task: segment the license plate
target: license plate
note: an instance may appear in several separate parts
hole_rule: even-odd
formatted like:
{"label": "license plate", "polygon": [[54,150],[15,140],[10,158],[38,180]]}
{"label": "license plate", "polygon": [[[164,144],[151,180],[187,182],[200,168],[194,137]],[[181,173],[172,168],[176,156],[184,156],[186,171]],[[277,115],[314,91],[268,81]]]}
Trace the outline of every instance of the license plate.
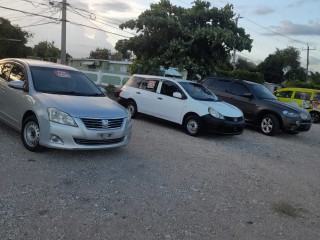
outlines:
{"label": "license plate", "polygon": [[113,135],[113,133],[99,133],[97,134],[100,139],[108,139],[112,137]]}

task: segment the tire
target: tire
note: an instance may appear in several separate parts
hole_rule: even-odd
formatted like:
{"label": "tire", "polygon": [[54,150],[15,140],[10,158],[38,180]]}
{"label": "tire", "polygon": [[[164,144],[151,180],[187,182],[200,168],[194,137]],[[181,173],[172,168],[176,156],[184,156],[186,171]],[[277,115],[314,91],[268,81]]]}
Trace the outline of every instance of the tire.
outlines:
{"label": "tire", "polygon": [[40,130],[38,122],[36,117],[34,115],[26,118],[23,123],[21,134],[21,138],[23,143],[27,150],[34,152],[36,152],[42,150],[42,146],[39,144],[40,136]]}
{"label": "tire", "polygon": [[319,123],[320,117],[320,113],[318,112],[312,111],[311,113],[310,111],[311,118],[313,123]]}
{"label": "tire", "polygon": [[138,113],[137,107],[136,103],[132,100],[130,100],[127,104],[127,109],[131,114],[131,118],[136,118]]}
{"label": "tire", "polygon": [[202,126],[201,127],[201,122],[199,117],[195,115],[188,116],[185,120],[183,125],[184,129],[188,135],[193,136],[198,136],[200,134]]}
{"label": "tire", "polygon": [[262,133],[269,136],[275,135],[279,130],[280,124],[278,119],[275,115],[271,114],[267,114],[262,117],[260,123],[260,128]]}

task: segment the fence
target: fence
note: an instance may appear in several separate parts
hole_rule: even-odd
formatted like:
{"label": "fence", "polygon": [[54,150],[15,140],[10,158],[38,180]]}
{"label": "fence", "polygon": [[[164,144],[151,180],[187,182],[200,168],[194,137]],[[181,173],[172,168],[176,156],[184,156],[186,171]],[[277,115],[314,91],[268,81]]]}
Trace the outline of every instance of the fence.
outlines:
{"label": "fence", "polygon": [[93,81],[98,85],[102,85],[106,86],[110,85],[114,85],[118,88],[119,88],[125,84],[129,79],[132,76],[125,75],[108,73],[104,73],[100,70],[96,72],[92,71],[81,71],[84,73]]}

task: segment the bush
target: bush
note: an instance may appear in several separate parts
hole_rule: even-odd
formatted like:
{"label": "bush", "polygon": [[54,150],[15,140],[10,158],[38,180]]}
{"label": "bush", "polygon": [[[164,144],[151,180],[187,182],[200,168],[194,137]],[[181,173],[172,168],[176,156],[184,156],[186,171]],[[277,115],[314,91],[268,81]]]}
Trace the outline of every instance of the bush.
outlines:
{"label": "bush", "polygon": [[311,83],[307,83],[297,80],[293,81],[289,81],[286,83],[286,87],[292,87],[301,88],[316,89],[320,89],[320,85],[313,84]]}
{"label": "bush", "polygon": [[264,83],[264,78],[262,73],[258,72],[252,72],[244,70],[237,69],[232,71],[216,70],[217,75],[220,76],[229,77],[246,80],[259,83]]}

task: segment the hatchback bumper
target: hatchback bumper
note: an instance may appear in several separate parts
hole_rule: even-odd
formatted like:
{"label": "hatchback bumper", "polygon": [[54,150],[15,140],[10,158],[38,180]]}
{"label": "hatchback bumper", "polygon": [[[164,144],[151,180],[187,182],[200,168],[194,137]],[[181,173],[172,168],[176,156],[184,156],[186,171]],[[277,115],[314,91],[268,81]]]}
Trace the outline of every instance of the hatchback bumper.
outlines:
{"label": "hatchback bumper", "polygon": [[244,130],[245,122],[243,118],[242,117],[238,118],[234,118],[228,117],[225,119],[219,119],[215,118],[209,114],[207,115],[201,117],[201,118],[204,130],[215,133],[230,135],[237,135],[242,134]]}

